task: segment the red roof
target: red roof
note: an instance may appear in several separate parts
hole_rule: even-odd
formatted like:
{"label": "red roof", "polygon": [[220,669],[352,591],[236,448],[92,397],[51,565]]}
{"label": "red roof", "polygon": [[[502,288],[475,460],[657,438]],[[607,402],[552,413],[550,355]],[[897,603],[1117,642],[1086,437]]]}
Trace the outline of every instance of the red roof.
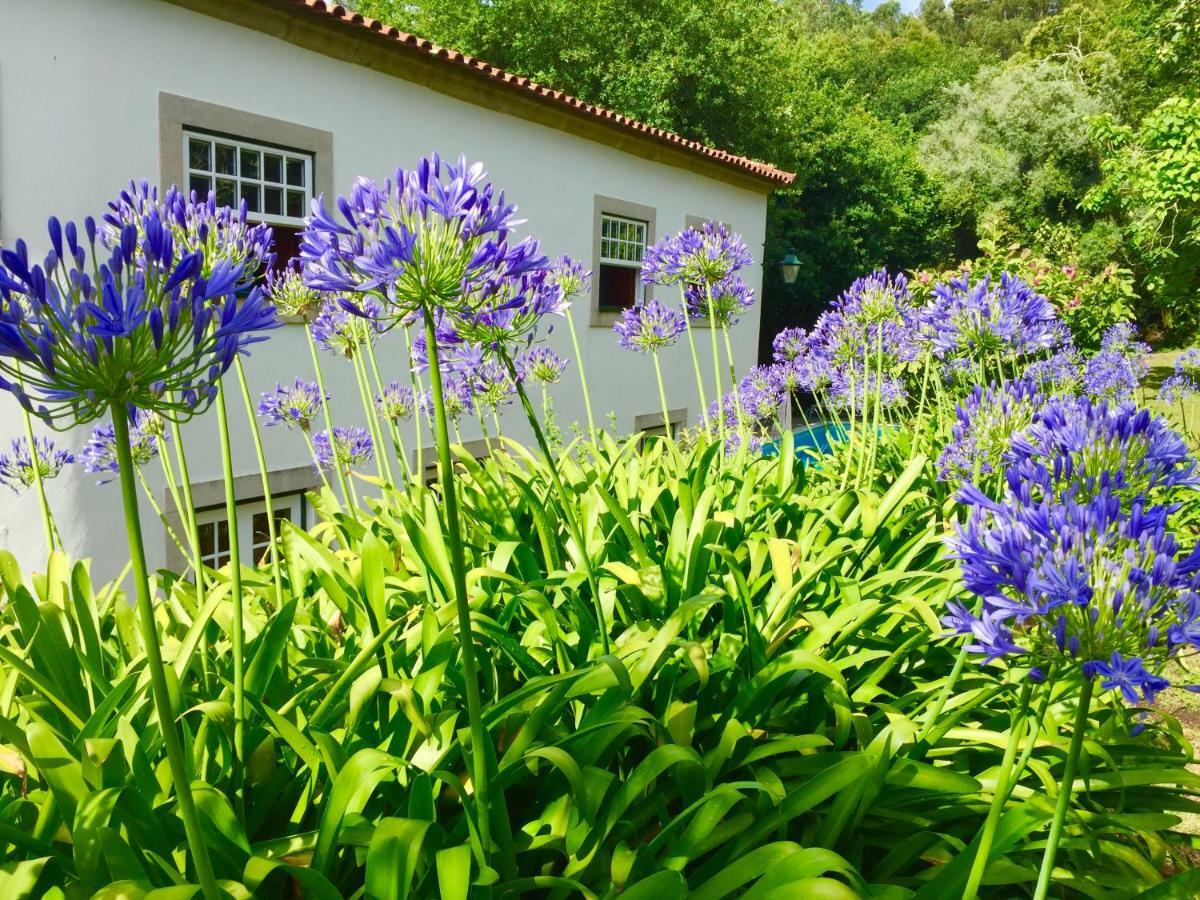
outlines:
{"label": "red roof", "polygon": [[426,55],[447,65],[474,72],[488,80],[531,98],[558,106],[584,116],[596,119],[615,129],[634,133],[779,186],[786,186],[794,181],[795,175],[765,163],[755,161],[644,123],[607,109],[590,104],[566,93],[539,84],[528,78],[511,73],[464,53],[439,46],[429,41],[324,0],[286,0],[286,5],[328,23],[330,27],[362,30],[389,39],[399,46]]}

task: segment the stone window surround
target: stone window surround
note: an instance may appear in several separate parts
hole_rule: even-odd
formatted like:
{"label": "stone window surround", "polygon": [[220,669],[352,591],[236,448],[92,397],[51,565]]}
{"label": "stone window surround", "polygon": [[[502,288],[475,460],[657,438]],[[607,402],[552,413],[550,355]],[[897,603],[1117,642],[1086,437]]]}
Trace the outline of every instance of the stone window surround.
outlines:
{"label": "stone window surround", "polygon": [[[268,473],[268,486],[273,497],[300,494],[319,489],[321,483],[318,475],[310,465],[284,469],[275,470]],[[223,479],[212,480],[192,484],[193,502],[197,511],[223,507],[225,503],[225,483]],[[261,475],[256,472],[251,474],[235,476],[233,480],[235,502],[241,504],[264,500],[264,495]],[[161,505],[167,524],[182,538],[186,537],[182,517],[168,488],[163,488]],[[178,549],[168,536],[166,540],[166,566],[179,572],[191,562],[181,558]]]}
{"label": "stone window surround", "polygon": [[[589,323],[590,327],[611,328],[619,319],[622,312],[611,310],[601,311],[599,307],[599,270],[601,251],[602,215],[607,214],[645,221],[647,225],[646,234],[646,245],[651,247],[656,241],[656,211],[654,207],[602,195],[594,194],[592,264],[593,273]],[[654,285],[645,285],[644,300],[652,300]]]}
{"label": "stone window surround", "polygon": [[[634,432],[640,432],[648,429],[664,427],[663,412],[660,410],[655,412],[636,415],[634,421]],[[687,407],[667,409],[668,422],[672,427],[673,433],[682,427],[687,427]]]}

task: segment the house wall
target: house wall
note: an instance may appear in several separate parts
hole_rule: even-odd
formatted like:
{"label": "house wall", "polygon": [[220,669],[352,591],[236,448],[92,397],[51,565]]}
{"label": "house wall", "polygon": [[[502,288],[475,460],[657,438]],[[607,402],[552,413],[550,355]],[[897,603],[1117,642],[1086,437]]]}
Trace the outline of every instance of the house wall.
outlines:
{"label": "house wall", "polygon": [[[433,151],[481,160],[528,221],[524,231],[538,236],[549,255],[569,254],[593,263],[595,196],[601,195],[655,208],[656,238],[695,217],[718,219],[743,234],[756,258],[762,255],[765,220],[765,193],[621,151],[605,144],[448,96],[435,90],[286,43],[279,39],[156,0],[106,0],[102,3],[0,0],[0,242],[25,237],[35,258],[44,254],[46,216],[78,220],[98,213],[130,177],[157,179],[160,171],[160,93],[172,94],[332,133],[332,184],[343,192],[359,174],[379,179]],[[636,417],[657,412],[658,402],[651,362],[621,350],[608,322],[594,324],[586,300],[572,310],[598,419],[614,412],[618,430],[632,431]],[[100,580],[118,574],[127,559],[116,485],[96,486],[94,477],[75,467],[47,486],[69,555],[94,558],[93,573]],[[279,381],[312,374],[302,327],[287,324],[254,350],[246,365],[255,397]],[[12,549],[25,566],[42,566],[42,540],[33,497],[5,494],[0,500],[0,546]],[[184,437],[195,482],[221,479],[214,414],[185,426]],[[688,348],[682,342],[663,356],[669,402],[695,422],[699,406]],[[350,364],[326,356],[325,367],[340,424],[363,424]],[[294,433],[269,428],[263,433],[270,467],[289,471],[308,463],[304,442]],[[574,367],[552,391],[560,426],[583,418],[583,403]],[[252,443],[240,405],[232,410],[236,475],[256,473]],[[734,329],[734,351],[740,371],[756,361],[757,309]],[[406,378],[402,338],[393,334],[377,347],[385,379]],[[18,405],[0,395],[0,443],[23,433]],[[166,561],[165,531],[150,524],[146,530],[151,564]],[[528,428],[515,406],[504,415],[505,434],[528,441]],[[547,341],[562,355],[573,358],[566,326],[559,324]],[[699,333],[702,372],[712,372],[706,331]],[[78,429],[57,439],[78,450],[88,429]],[[464,419],[463,440],[480,438],[478,426]],[[163,495],[161,475],[148,466],[153,489]],[[746,278],[757,290],[762,270],[756,265]],[[403,436],[412,447],[411,428]]]}

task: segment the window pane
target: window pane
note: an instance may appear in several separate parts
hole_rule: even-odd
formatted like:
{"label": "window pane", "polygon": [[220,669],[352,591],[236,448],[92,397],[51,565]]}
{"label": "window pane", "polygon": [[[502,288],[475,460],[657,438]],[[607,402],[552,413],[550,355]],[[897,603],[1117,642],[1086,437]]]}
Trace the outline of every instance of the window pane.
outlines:
{"label": "window pane", "polygon": [[287,216],[294,218],[303,218],[305,214],[304,207],[305,196],[303,191],[289,190],[287,193]]}
{"label": "window pane", "polygon": [[305,168],[304,161],[301,159],[288,157],[287,162],[287,185],[305,187]]}
{"label": "window pane", "polygon": [[216,184],[216,203],[220,206],[229,206],[233,207],[238,205],[236,186],[236,182],[229,179],[217,179]]}
{"label": "window pane", "polygon": [[283,190],[278,187],[265,186],[264,191],[264,212],[269,215],[282,215],[283,211]]}
{"label": "window pane", "polygon": [[228,145],[216,144],[216,172],[221,174],[237,175],[237,152],[236,148]]}
{"label": "window pane", "polygon": [[245,200],[248,212],[259,212],[261,208],[260,193],[260,187],[256,184],[243,182],[241,185],[241,199]]}
{"label": "window pane", "polygon": [[240,173],[241,177],[257,179],[260,177],[260,153],[257,151],[243,148],[240,152],[240,156],[241,168]]}
{"label": "window pane", "polygon": [[281,156],[269,153],[264,155],[264,180],[277,183],[283,183],[283,178],[282,169],[283,165],[283,161]]}
{"label": "window pane", "polygon": [[215,554],[215,543],[216,529],[214,523],[199,523],[197,526],[200,549],[202,557],[207,560],[212,558]]}
{"label": "window pane", "polygon": [[230,548],[229,522],[225,519],[221,519],[216,522],[217,538],[217,550],[221,553],[227,553]]}
{"label": "window pane", "polygon": [[188,161],[191,168],[207,171],[211,171],[211,142],[189,137],[189,157]]}
{"label": "window pane", "polygon": [[206,176],[192,175],[189,180],[189,190],[196,192],[198,198],[202,200],[206,199],[208,194],[211,189],[211,179]]}

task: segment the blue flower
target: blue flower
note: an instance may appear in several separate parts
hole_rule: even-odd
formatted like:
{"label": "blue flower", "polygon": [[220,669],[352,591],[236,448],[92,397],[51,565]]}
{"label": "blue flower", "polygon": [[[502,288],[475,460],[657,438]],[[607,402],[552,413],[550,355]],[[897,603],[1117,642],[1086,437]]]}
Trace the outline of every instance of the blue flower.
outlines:
{"label": "blue flower", "polygon": [[522,379],[528,379],[543,385],[558,383],[569,361],[560,356],[551,349],[543,346],[534,348],[523,355],[517,362],[518,371]]}
{"label": "blue flower", "polygon": [[647,283],[676,284],[700,288],[706,285],[712,286],[728,280],[740,270],[752,264],[752,259],[744,240],[722,224],[709,221],[699,228],[689,227],[676,234],[666,236],[645,251],[642,269],[642,280]]}
{"label": "blue flower", "polygon": [[[80,460],[86,472],[105,475],[96,483],[105,484],[115,479],[120,472],[115,439],[115,431],[112,422],[106,422],[93,428],[81,451]],[[131,407],[129,423],[131,454],[134,465],[140,468],[151,461],[158,455],[158,439],[167,439],[162,419],[154,413]]]}
{"label": "blue flower", "polygon": [[363,296],[356,304],[353,311],[333,297],[327,297],[321,304],[311,327],[313,338],[317,344],[330,353],[351,358],[369,343],[374,344],[387,325],[382,319],[382,307],[373,297]]}
{"label": "blue flower", "polygon": [[304,431],[310,430],[313,420],[320,411],[324,400],[328,399],[328,395],[323,395],[317,383],[297,377],[293,384],[285,386],[277,383],[276,389],[262,394],[258,407],[258,412],[270,427],[281,424],[290,427],[297,427]]}
{"label": "blue flower", "polygon": [[739,274],[734,274],[713,284],[688,284],[684,290],[684,301],[687,314],[694,320],[714,321],[718,327],[726,327],[736,324],[740,315],[752,308],[755,298],[754,293]]}
{"label": "blue flower", "polygon": [[345,468],[369,462],[374,456],[374,445],[368,430],[358,426],[334,427],[332,442],[328,431],[322,431],[315,434],[313,440],[313,446],[317,462],[322,469],[331,470],[335,467],[335,458]]}
{"label": "blue flower", "polygon": [[1087,664],[1085,668],[1091,677],[1101,677],[1101,687],[1111,690],[1119,690],[1128,703],[1132,705],[1139,703],[1138,690],[1142,694],[1141,698],[1147,703],[1153,703],[1157,693],[1170,687],[1169,681],[1146,670],[1143,661],[1139,656],[1125,659],[1119,651],[1114,651],[1109,661],[1095,661]]}
{"label": "blue flower", "polygon": [[1014,439],[1032,424],[1044,399],[1032,383],[1023,379],[1002,385],[992,384],[987,388],[976,386],[971,395],[957,406],[951,437],[939,458],[939,480],[958,482],[1001,471]]}
{"label": "blue flower", "polygon": [[376,394],[375,398],[376,406],[381,416],[386,420],[396,423],[412,418],[418,407],[419,400],[411,386],[401,384],[394,380],[386,386],[381,393]]}
{"label": "blue flower", "polygon": [[46,438],[35,438],[36,468],[26,438],[20,438],[12,441],[10,453],[0,454],[0,484],[6,485],[15,493],[20,493],[34,484],[38,476],[44,481],[57,477],[66,465],[75,462],[75,456],[68,451],[56,448],[53,442]]}
{"label": "blue flower", "polygon": [[650,300],[644,304],[623,310],[620,318],[613,326],[622,347],[635,352],[654,352],[672,345],[687,327],[683,316],[677,311],[654,300]]}

